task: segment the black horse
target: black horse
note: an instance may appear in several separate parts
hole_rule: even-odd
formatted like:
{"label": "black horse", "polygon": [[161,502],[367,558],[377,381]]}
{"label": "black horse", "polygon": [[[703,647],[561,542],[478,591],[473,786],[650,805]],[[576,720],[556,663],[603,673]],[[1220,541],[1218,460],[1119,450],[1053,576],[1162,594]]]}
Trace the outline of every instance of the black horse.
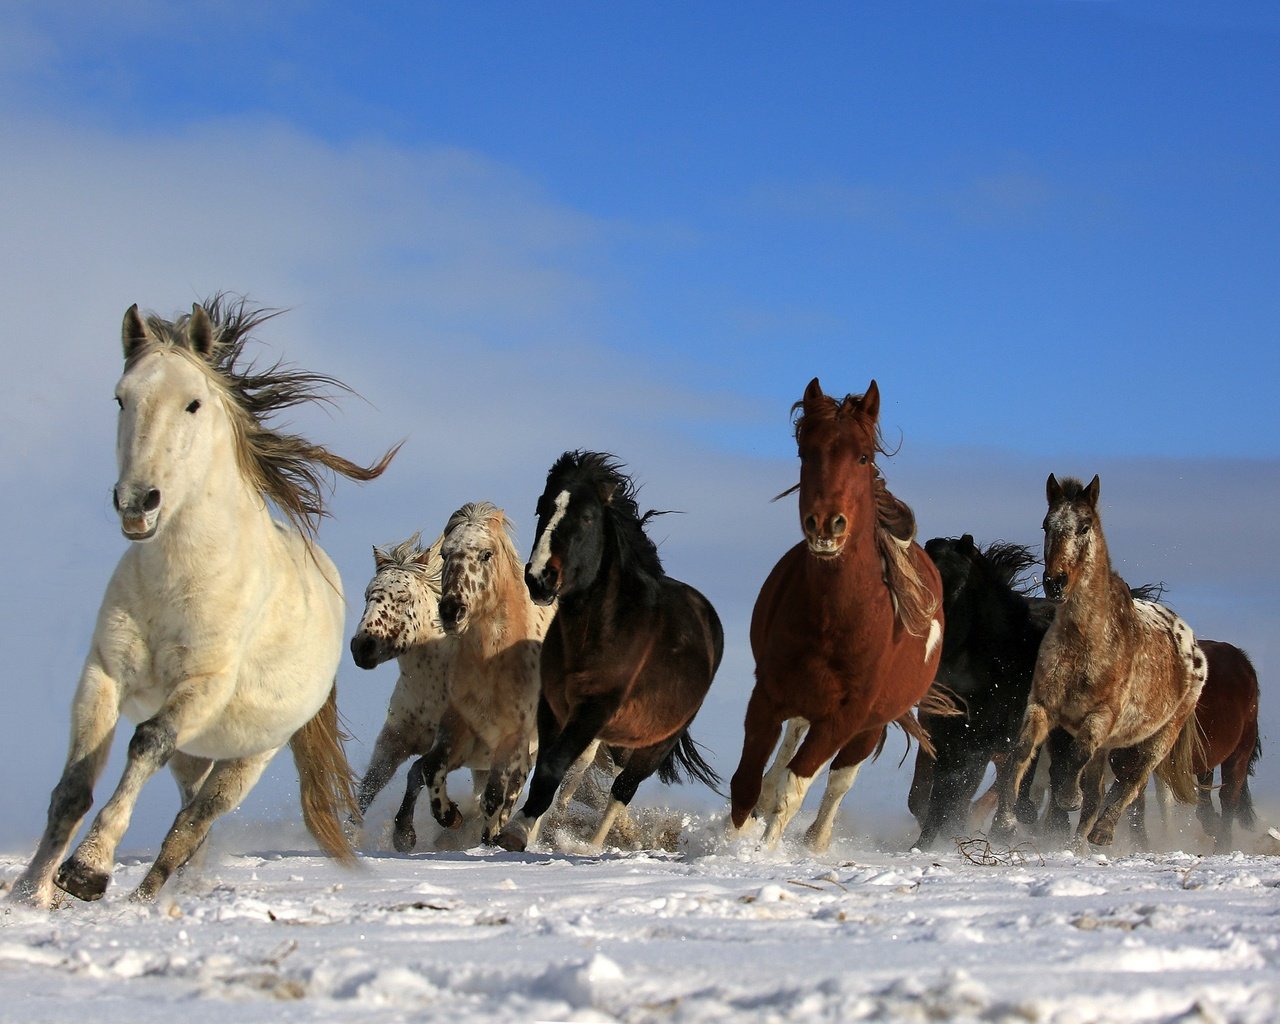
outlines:
{"label": "black horse", "polygon": [[[1039,561],[1028,547],[1000,541],[980,549],[968,533],[959,538],[933,538],[924,547],[940,572],[944,594],[945,630],[937,682],[954,693],[966,714],[947,718],[921,711],[920,718],[934,745],[937,762],[919,756],[908,805],[923,827],[916,845],[923,850],[932,847],[940,838],[966,834],[970,804],[992,759],[1003,757],[1017,737],[1025,710],[1039,647],[1055,612],[1051,602],[1025,594],[1031,585],[1028,570]],[[1034,822],[1037,811],[1026,786],[1018,808],[1019,819]],[[1054,736],[1050,736],[1051,762]]]}
{"label": "black horse", "polygon": [[640,783],[656,771],[663,782],[679,781],[682,771],[716,789],[720,779],[700,755],[687,730],[709,688],[723,654],[723,630],[714,608],[698,590],[666,575],[656,548],[643,529],[654,512],[639,515],[634,486],[611,454],[567,451],[552,467],[537,507],[537,529],[525,580],[534,602],[559,605],[541,651],[541,692],[537,715],[539,747],[527,801],[496,839],[507,850],[523,850],[536,837],[538,821],[550,805],[567,769],[597,738],[607,745],[621,768],[594,845],[601,846],[615,817],[629,803]]}

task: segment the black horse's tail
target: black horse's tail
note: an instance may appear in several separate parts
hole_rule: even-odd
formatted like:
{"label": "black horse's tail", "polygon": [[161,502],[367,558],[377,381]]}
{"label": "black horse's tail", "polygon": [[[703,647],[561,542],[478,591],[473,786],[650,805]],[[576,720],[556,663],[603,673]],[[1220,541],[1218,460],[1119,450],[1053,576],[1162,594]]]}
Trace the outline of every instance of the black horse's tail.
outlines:
{"label": "black horse's tail", "polygon": [[702,756],[695,742],[686,728],[659,766],[657,773],[659,780],[665,784],[682,783],[686,777],[703,783],[719,796],[725,795],[720,788],[722,781],[720,777]]}

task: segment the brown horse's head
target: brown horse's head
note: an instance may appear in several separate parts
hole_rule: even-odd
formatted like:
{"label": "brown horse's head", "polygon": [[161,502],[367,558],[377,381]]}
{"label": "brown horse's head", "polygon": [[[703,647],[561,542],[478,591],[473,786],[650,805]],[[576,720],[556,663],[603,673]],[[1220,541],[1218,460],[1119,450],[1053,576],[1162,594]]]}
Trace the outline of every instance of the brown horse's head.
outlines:
{"label": "brown horse's head", "polygon": [[880,449],[877,423],[880,401],[877,383],[873,379],[864,395],[847,395],[842,401],[824,394],[817,377],[806,388],[803,400],[794,407],[796,412],[795,431],[800,460],[799,511],[802,528],[810,553],[824,559],[838,556],[857,529],[872,529],[876,521],[875,505],[876,455]]}
{"label": "brown horse's head", "polygon": [[1043,523],[1045,571],[1043,581],[1046,596],[1055,601],[1066,600],[1083,574],[1098,561],[1099,556],[1106,558],[1097,505],[1100,487],[1099,478],[1096,474],[1087,486],[1073,478],[1065,478],[1060,484],[1052,473],[1046,483],[1048,510]]}

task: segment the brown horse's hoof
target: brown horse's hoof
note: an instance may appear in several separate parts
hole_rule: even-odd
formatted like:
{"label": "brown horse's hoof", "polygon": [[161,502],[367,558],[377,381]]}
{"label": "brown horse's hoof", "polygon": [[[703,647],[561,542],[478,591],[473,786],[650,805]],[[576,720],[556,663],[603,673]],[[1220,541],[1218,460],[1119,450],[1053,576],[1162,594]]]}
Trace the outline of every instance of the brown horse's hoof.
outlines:
{"label": "brown horse's hoof", "polygon": [[1095,824],[1088,834],[1088,839],[1089,843],[1095,846],[1108,846],[1112,844],[1114,840],[1114,829],[1101,824]]}
{"label": "brown horse's hoof", "polygon": [[110,875],[106,872],[88,867],[74,857],[64,862],[57,871],[54,880],[57,886],[71,895],[85,901],[95,901],[102,898],[109,884]]}

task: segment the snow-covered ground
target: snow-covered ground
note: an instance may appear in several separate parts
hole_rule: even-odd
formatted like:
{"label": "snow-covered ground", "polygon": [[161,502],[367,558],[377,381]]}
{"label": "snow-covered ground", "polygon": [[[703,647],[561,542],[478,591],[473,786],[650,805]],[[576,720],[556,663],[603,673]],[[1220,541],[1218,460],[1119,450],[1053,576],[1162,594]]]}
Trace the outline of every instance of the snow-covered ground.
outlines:
{"label": "snow-covered ground", "polygon": [[[480,848],[393,854],[375,836],[358,870],[346,871],[321,858],[293,824],[224,822],[202,866],[174,879],[155,907],[134,906],[124,898],[146,868],[146,857],[124,857],[106,899],[42,913],[0,902],[0,1021],[105,1024],[328,1021],[731,1021],[1267,1022],[1280,1021],[1280,862],[1274,835],[1242,836],[1251,852],[1218,857],[1186,852],[1077,857],[1063,851],[989,849],[980,842],[933,852],[886,852],[869,839],[840,839],[820,858],[789,845],[768,853],[749,840],[725,840],[722,816],[652,813],[644,828],[676,848],[669,852],[501,852]],[[0,855],[0,881],[7,888],[23,866],[22,854]],[[563,832],[548,837],[562,851],[574,848]]]}

